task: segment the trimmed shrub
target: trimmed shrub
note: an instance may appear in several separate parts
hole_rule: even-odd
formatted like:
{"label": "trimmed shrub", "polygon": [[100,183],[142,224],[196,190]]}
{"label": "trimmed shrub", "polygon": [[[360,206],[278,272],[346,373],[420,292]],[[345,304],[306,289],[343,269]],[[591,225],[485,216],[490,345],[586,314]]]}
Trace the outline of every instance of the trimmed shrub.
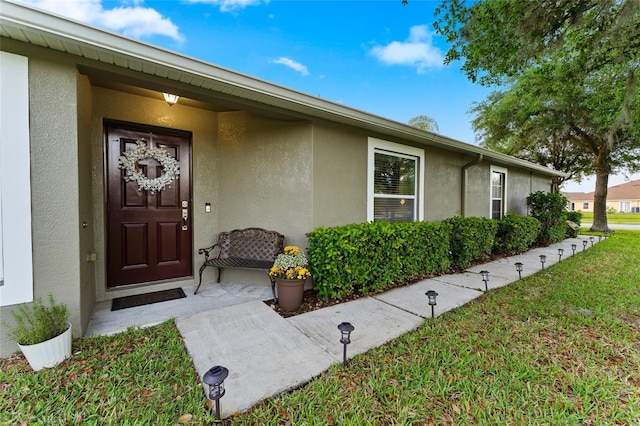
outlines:
{"label": "trimmed shrub", "polygon": [[309,244],[309,262],[315,289],[322,298],[341,298],[355,291],[365,295],[382,291],[391,283],[443,272],[449,269],[449,238],[452,229],[448,224],[423,222],[403,223],[372,222],[329,228],[321,227],[308,234]]}
{"label": "trimmed shrub", "polygon": [[[581,221],[583,214],[579,211],[566,211],[566,219],[578,225],[581,225]],[[567,224],[565,235],[565,238],[573,238],[578,237],[579,229],[573,229]]]}
{"label": "trimmed shrub", "polygon": [[534,244],[538,236],[538,230],[540,224],[538,220],[532,217],[513,215],[508,215],[497,221],[498,225],[495,242],[494,251],[510,254],[519,253],[525,251]]}
{"label": "trimmed shrub", "polygon": [[567,226],[566,223],[566,212],[567,198],[560,194],[549,193],[547,192],[539,191],[529,195],[528,199],[528,203],[531,209],[530,215],[539,220],[540,225],[537,242],[541,244],[546,245],[560,241],[564,239]]}
{"label": "trimmed shrub", "polygon": [[466,218],[457,216],[443,221],[452,226],[450,245],[451,265],[463,268],[467,267],[473,262],[477,260],[485,260],[490,257],[494,245],[497,228],[498,226],[497,221],[487,218],[472,217]]}

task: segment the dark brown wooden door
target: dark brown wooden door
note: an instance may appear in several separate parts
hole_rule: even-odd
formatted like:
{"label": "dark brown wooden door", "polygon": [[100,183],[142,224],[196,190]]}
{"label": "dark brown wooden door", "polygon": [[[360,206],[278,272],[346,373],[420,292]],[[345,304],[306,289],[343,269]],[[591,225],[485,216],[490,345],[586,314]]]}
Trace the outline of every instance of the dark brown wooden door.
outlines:
{"label": "dark brown wooden door", "polygon": [[[191,138],[189,133],[138,127],[106,123],[105,127],[106,139],[107,209],[108,213],[107,268],[107,284],[109,288],[131,284],[192,276],[191,182],[190,178],[191,154]],[[138,189],[137,183],[124,181],[125,172],[118,167],[118,159],[126,149],[135,147],[138,139],[143,139],[149,148],[162,148],[179,163],[179,179],[161,191],[154,192]],[[161,165],[154,157],[138,161],[138,168],[149,178],[159,177],[163,170]]]}

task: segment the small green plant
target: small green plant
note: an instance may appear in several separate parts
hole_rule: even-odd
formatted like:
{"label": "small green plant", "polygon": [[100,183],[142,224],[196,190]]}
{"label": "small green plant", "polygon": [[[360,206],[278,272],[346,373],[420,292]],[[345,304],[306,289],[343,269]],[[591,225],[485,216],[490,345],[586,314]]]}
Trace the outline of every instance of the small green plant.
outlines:
{"label": "small green plant", "polygon": [[15,322],[15,328],[9,332],[9,337],[22,345],[31,345],[43,342],[64,333],[68,329],[69,311],[67,307],[64,303],[56,303],[52,294],[48,296],[49,306],[44,305],[41,298],[37,298],[30,304],[25,304],[19,305],[17,309],[11,312]]}
{"label": "small green plant", "polygon": [[540,221],[540,227],[538,237],[538,243],[546,245],[564,240],[566,229],[566,213],[567,198],[560,194],[550,193],[539,191],[529,195],[528,200],[528,204],[531,210],[530,215]]}

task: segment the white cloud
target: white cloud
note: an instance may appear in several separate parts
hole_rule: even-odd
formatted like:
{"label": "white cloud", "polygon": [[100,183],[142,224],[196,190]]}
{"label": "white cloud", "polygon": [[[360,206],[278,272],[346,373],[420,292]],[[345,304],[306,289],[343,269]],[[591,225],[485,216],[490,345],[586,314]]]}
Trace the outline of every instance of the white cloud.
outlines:
{"label": "white cloud", "polygon": [[234,12],[238,10],[243,9],[249,6],[255,6],[268,3],[270,0],[187,0],[188,2],[193,3],[204,3],[219,7],[221,12]]}
{"label": "white cloud", "polygon": [[279,58],[271,61],[272,63],[281,64],[286,66],[307,77],[309,74],[307,67],[289,58],[283,57]]}
{"label": "white cloud", "polygon": [[444,57],[440,49],[432,45],[432,33],[429,32],[426,25],[418,25],[410,28],[410,34],[406,41],[395,41],[383,46],[374,46],[370,53],[386,64],[395,65],[406,65],[416,67],[419,73],[425,72],[429,68],[438,68],[443,66]]}
{"label": "white cloud", "polygon": [[158,35],[165,36],[181,42],[184,38],[175,24],[168,18],[163,16],[154,9],[141,6],[142,1],[133,0],[134,6],[122,6],[109,9],[103,9],[102,0],[22,0],[23,2],[38,8],[82,22],[118,32],[136,38],[143,38]]}

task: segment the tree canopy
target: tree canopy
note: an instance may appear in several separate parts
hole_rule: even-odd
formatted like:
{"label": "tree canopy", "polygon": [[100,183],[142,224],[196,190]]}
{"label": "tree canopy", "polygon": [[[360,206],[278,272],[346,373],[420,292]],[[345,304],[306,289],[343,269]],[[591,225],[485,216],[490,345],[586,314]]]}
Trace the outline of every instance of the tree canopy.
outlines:
{"label": "tree canopy", "polygon": [[419,115],[411,118],[408,122],[409,125],[427,131],[439,132],[439,127],[436,120],[434,118],[424,115]]}
{"label": "tree canopy", "polygon": [[616,169],[637,170],[640,157],[640,130],[636,118],[639,111],[638,71],[640,62],[640,0],[543,0],[532,2],[516,0],[485,0],[466,5],[464,0],[443,1],[436,11],[436,31],[445,36],[450,45],[445,61],[463,60],[462,69],[470,80],[485,85],[496,85],[500,88],[472,110],[477,114],[473,124],[485,146],[565,171],[575,178],[587,173],[596,173],[593,230],[607,230],[606,213],[606,194],[609,174]]}

